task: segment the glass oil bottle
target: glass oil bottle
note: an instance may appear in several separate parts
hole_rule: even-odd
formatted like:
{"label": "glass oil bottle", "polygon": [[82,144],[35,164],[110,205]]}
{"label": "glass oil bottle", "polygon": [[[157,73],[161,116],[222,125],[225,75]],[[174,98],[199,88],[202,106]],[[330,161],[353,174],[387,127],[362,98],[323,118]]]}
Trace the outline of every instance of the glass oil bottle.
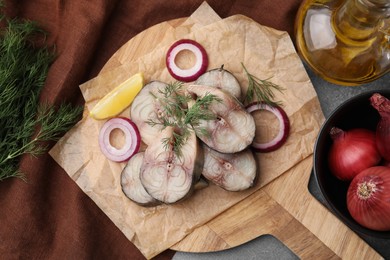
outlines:
{"label": "glass oil bottle", "polygon": [[390,0],[304,0],[297,14],[295,25],[296,48],[300,56],[314,72],[329,82],[341,85],[354,86],[372,81],[384,75],[390,71]]}

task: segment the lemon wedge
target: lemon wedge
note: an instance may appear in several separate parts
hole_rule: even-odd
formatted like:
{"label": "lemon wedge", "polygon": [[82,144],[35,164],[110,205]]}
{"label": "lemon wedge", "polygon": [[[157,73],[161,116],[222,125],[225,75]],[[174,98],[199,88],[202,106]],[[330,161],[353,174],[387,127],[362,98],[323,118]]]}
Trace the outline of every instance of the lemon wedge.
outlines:
{"label": "lemon wedge", "polygon": [[122,83],[107,94],[98,102],[90,112],[90,116],[95,119],[100,120],[111,118],[119,114],[130,105],[136,96],[142,88],[144,84],[144,80],[143,73],[139,73],[135,74]]}

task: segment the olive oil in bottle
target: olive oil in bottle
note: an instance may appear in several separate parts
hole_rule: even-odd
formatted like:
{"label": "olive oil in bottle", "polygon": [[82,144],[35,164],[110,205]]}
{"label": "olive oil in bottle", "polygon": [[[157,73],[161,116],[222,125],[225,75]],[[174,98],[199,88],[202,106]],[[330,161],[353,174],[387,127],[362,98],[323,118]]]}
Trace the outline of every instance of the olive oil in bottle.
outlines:
{"label": "olive oil in bottle", "polygon": [[295,25],[296,48],[301,57],[313,71],[323,78],[332,83],[349,86],[358,85],[372,81],[382,76],[390,71],[390,0],[304,0],[297,14]]}

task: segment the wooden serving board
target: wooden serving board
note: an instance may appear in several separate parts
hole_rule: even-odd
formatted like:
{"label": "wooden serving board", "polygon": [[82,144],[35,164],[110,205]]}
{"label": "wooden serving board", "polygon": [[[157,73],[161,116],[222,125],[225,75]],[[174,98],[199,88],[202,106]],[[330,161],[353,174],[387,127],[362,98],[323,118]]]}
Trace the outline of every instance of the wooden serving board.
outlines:
{"label": "wooden serving board", "polygon": [[[328,259],[381,259],[381,256],[347,227],[325,207],[308,192],[308,182],[312,167],[312,155],[300,162],[300,163],[242,201],[224,212],[207,223],[197,228],[193,232],[171,248],[175,250],[189,252],[208,252],[231,248],[242,244],[262,235],[269,234],[277,238],[293,251],[301,259],[313,258]],[[129,41],[115,53],[102,70],[103,73],[125,63],[130,59],[134,60],[146,54],[158,45],[166,35],[167,30],[176,29],[176,32],[184,35],[190,31],[193,24],[186,24],[187,18],[181,18],[156,25],[141,33]]]}

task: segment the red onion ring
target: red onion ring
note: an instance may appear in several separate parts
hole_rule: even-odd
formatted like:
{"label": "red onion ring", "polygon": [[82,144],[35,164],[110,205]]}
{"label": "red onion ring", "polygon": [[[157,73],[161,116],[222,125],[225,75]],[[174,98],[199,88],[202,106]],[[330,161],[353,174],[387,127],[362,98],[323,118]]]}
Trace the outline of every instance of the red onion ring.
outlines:
{"label": "red onion ring", "polygon": [[[99,145],[102,152],[109,160],[116,162],[123,162],[128,160],[136,153],[137,153],[140,147],[141,139],[139,131],[137,127],[134,122],[129,119],[122,117],[117,117],[109,120],[104,124],[100,131],[99,136]],[[124,133],[125,137],[125,143],[122,148],[118,149],[111,144],[110,140],[110,136],[111,132],[116,129],[120,129]]]}
{"label": "red onion ring", "polygon": [[[193,40],[187,39],[183,39],[176,42],[168,49],[166,59],[166,65],[168,70],[172,77],[180,81],[186,82],[190,82],[195,80],[207,70],[208,64],[208,59],[207,54],[204,48],[197,42]],[[183,69],[179,68],[175,62],[175,59],[179,52],[184,51],[182,50],[187,50],[191,52],[195,55],[196,59],[195,65],[188,69]]]}
{"label": "red onion ring", "polygon": [[258,110],[266,110],[272,112],[277,118],[279,122],[279,131],[275,138],[268,142],[264,143],[259,143],[254,141],[251,145],[257,152],[269,152],[274,151],[281,147],[286,141],[290,131],[290,124],[288,116],[282,108],[278,106],[271,106],[263,102],[256,102],[249,104],[246,108],[247,112],[251,113]]}

